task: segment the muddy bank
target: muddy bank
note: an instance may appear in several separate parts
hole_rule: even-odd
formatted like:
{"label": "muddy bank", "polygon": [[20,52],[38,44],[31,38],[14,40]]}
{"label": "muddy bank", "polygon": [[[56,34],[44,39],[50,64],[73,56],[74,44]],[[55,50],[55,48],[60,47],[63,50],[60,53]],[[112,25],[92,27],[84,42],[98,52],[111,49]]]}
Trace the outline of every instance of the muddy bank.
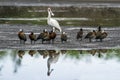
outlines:
{"label": "muddy bank", "polygon": [[[34,33],[38,36],[39,33],[43,31],[42,30],[46,28],[50,31],[51,29],[50,27],[39,25],[24,25],[20,24],[14,25],[5,24],[1,24],[0,27],[0,40],[1,46],[0,44],[0,49],[29,49],[27,50],[32,49],[37,49],[42,50],[49,49],[47,50],[54,49],[60,49],[65,50],[72,49],[76,50],[87,49],[105,49],[116,48],[120,48],[119,45],[120,47],[120,37],[119,32],[120,34],[120,28],[114,27],[115,28],[111,28],[103,27],[103,31],[104,29],[107,33],[108,31],[108,36],[107,38],[102,41],[104,42],[96,42],[93,38],[93,41],[91,43],[87,40],[83,39],[83,41],[79,41],[79,39],[77,42],[75,35],[76,37],[76,33],[81,27],[81,26],[76,27],[66,26],[61,26],[63,30],[63,31],[67,32],[68,37],[68,41],[66,43],[62,44],[60,40],[60,34],[61,33],[57,32],[57,37],[54,44],[48,44],[46,41],[43,45],[41,42],[42,41],[35,41],[37,42],[33,45],[30,44],[30,39],[29,41],[28,35],[30,32],[31,31],[36,32]],[[27,40],[26,44],[24,45],[19,43],[19,38],[18,40],[17,32],[18,32],[20,28],[24,29],[24,30],[26,34],[28,39]],[[96,30],[96,28],[94,27],[87,27],[83,26],[82,29],[83,27],[84,33],[84,37],[86,34],[86,33],[94,29]]]}

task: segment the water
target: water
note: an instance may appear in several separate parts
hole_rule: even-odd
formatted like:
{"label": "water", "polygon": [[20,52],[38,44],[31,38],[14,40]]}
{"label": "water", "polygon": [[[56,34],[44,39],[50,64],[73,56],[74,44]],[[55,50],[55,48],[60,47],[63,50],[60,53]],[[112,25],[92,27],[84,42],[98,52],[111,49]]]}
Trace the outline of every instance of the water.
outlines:
{"label": "water", "polygon": [[0,53],[0,80],[41,80],[107,80],[105,79],[111,80],[116,79],[114,80],[119,80],[120,78],[119,76],[120,72],[120,49],[108,49],[110,50],[104,49],[102,50],[100,49],[96,50],[55,50],[1,50]]}
{"label": "water", "polygon": [[77,1],[44,1],[46,2],[42,1],[37,2],[36,0],[36,2],[28,1],[29,2],[23,1],[13,1],[15,2],[11,1],[7,1],[3,2],[5,1],[0,1],[0,5],[3,6],[42,6],[57,7],[66,7],[64,6],[69,7],[69,6],[84,7],[95,7],[100,8],[101,7],[102,8],[107,7],[111,7],[120,8],[120,5],[118,4],[120,4],[118,0],[118,2],[114,1],[116,2],[112,1],[114,2],[108,2],[110,1],[106,2],[102,1],[104,2],[93,2],[95,1],[90,2],[88,1],[82,2],[79,0]]}
{"label": "water", "polygon": [[[1,10],[0,17],[0,38],[1,36],[0,43],[1,41],[0,50],[0,80],[108,80],[120,80],[119,73],[120,75],[120,36],[119,34],[120,30],[119,25],[120,27],[119,17],[120,11],[120,7],[119,3],[95,3],[97,2],[91,3],[87,2],[83,3],[75,2],[69,2],[65,1],[58,3],[60,2],[52,2],[45,0],[41,4],[42,0],[39,0],[39,3],[34,2],[26,2],[18,1],[14,2],[14,0],[13,0],[9,2],[6,2],[10,0],[3,0],[5,1],[0,1],[0,12]],[[47,18],[47,10],[48,6],[52,8],[52,10],[55,14],[54,18],[59,21],[61,27],[62,27],[63,31],[67,32],[68,38],[68,42],[67,42],[63,44],[60,42],[60,33],[56,33],[58,34],[57,39],[54,44],[46,44],[48,43],[43,44],[42,45],[40,41],[38,41],[33,45],[30,44],[29,38],[25,45],[21,44],[19,44],[19,40],[17,36],[17,34],[20,28],[24,29],[28,39],[28,35],[32,30],[37,36],[45,27],[49,30],[52,29],[48,27],[46,22]],[[86,40],[81,41],[77,41],[75,40],[76,32],[81,28],[83,28],[85,32],[84,37],[87,32],[92,30],[96,30],[99,25],[101,25],[103,30],[107,31],[109,35],[108,36],[102,43],[100,42],[96,42],[94,39],[92,43],[90,43]],[[34,50],[29,50],[31,49],[36,49]],[[60,49],[65,49],[63,50],[58,50]],[[80,0],[75,0],[78,1]],[[112,26],[111,28],[109,27]],[[21,49],[23,50],[18,50]]]}

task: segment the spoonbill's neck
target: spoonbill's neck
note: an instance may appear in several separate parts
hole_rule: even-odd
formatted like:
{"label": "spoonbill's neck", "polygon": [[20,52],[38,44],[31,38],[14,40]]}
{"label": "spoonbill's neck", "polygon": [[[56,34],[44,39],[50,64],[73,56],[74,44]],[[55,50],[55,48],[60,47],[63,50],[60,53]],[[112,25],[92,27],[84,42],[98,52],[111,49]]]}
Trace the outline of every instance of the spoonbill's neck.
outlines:
{"label": "spoonbill's neck", "polygon": [[51,17],[51,14],[49,10],[48,12],[48,19],[52,18]]}

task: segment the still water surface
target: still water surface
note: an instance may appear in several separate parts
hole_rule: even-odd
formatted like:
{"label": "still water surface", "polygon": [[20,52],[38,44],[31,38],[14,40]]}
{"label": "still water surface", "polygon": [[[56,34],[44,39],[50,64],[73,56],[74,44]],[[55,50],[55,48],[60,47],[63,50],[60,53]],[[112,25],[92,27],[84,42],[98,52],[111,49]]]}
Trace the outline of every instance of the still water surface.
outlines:
{"label": "still water surface", "polygon": [[101,50],[83,50],[85,51],[79,50],[1,50],[0,53],[0,80],[120,80],[119,73],[120,75],[120,49],[115,49],[103,50],[99,49]]}

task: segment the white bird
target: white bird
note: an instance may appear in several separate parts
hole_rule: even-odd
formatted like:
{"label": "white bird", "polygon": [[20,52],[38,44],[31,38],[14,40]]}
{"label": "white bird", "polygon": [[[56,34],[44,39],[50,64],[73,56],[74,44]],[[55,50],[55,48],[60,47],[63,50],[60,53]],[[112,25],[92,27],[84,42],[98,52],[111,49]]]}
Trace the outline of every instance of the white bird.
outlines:
{"label": "white bird", "polygon": [[48,17],[47,21],[48,25],[53,27],[54,30],[54,28],[60,31],[61,33],[62,31],[62,30],[57,20],[50,17],[52,16],[50,15],[54,16],[53,11],[52,13],[51,8],[48,8]]}

